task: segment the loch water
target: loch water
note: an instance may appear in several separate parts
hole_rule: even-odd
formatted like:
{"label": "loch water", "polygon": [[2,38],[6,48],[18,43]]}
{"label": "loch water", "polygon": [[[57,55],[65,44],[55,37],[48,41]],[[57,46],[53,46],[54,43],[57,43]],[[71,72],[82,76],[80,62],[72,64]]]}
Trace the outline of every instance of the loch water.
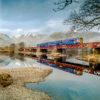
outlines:
{"label": "loch water", "polygon": [[100,77],[98,76],[86,73],[85,73],[81,76],[79,76],[72,74],[68,72],[65,72],[61,70],[39,63],[31,58],[24,58],[22,59],[14,58],[7,56],[0,56],[0,66],[1,66],[5,68],[13,68],[17,67],[15,68],[26,67],[36,67],[46,69],[44,68],[49,68],[49,67],[53,69],[53,71],[43,82],[37,83],[28,83],[27,82],[26,87],[33,90],[34,91],[41,91],[47,93],[50,97],[51,95],[52,100],[100,100]]}

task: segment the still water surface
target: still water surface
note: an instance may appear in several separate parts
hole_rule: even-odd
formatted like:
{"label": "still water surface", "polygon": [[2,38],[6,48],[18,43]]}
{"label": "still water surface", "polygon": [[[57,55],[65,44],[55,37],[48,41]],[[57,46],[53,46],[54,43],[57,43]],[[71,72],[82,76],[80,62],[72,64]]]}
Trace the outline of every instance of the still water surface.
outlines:
{"label": "still water surface", "polygon": [[[44,82],[36,83],[35,84],[33,83],[26,84],[26,87],[37,91],[41,91],[45,92],[50,96],[52,97],[52,100],[100,100],[100,77],[98,76],[92,75],[85,73],[81,76],[77,76],[73,74],[65,72],[61,70],[53,68],[53,73],[46,78]],[[30,58],[26,58],[19,60],[21,59],[11,58],[7,56],[0,56],[0,66],[4,67],[5,68],[22,67],[29,67],[33,66],[34,67],[45,68],[49,67],[49,66],[41,64]]]}

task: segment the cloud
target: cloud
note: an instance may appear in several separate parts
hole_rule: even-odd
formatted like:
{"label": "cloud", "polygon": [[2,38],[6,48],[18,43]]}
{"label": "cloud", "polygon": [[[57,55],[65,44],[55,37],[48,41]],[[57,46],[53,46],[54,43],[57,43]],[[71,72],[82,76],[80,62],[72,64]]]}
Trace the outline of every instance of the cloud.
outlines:
{"label": "cloud", "polygon": [[64,32],[68,30],[69,30],[69,26],[63,25],[63,21],[59,19],[58,20],[54,20],[50,19],[52,20],[48,20],[43,27],[40,28],[40,30],[41,32],[46,34],[56,32]]}
{"label": "cloud", "polygon": [[41,27],[39,27],[28,29],[19,28],[15,29],[10,29],[4,28],[0,29],[0,32],[5,33],[12,36],[17,36],[15,37],[22,35],[23,34],[27,34],[31,33],[36,34],[49,34],[55,32],[64,32],[68,30],[69,30],[69,26],[63,25],[63,21],[59,19],[55,20],[49,19],[51,20],[46,21]]}
{"label": "cloud", "polygon": [[17,33],[23,32],[23,29],[19,28],[15,30]]}

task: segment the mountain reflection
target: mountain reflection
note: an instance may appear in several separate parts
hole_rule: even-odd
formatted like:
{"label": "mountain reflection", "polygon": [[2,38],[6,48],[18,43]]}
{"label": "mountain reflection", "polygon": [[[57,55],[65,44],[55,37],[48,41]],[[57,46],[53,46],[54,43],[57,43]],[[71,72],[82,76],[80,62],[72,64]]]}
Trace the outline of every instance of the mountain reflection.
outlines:
{"label": "mountain reflection", "polygon": [[[10,65],[13,65],[13,66],[16,65],[16,62],[24,62],[25,60],[23,55],[16,55],[12,54],[8,55],[4,55],[0,54],[0,66],[2,67],[6,67]],[[12,64],[12,63],[13,63],[14,64]]]}

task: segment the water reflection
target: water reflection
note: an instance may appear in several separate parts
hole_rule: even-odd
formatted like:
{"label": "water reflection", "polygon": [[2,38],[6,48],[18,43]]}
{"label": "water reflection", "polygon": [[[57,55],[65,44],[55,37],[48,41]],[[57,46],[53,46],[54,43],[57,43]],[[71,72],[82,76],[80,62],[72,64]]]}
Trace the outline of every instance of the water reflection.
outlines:
{"label": "water reflection", "polygon": [[[46,78],[46,81],[42,82],[38,84],[37,83],[33,84],[35,83],[26,84],[27,88],[29,88],[35,90],[39,90],[45,92],[52,97],[52,100],[89,100],[87,99],[96,100],[100,100],[100,77],[86,73],[81,76],[77,76],[73,74],[65,72],[61,70],[54,68],[53,69],[53,73]],[[0,58],[0,65],[1,67],[10,68],[15,67],[13,68],[18,67],[16,68],[21,67],[33,67],[31,66],[35,67],[44,68],[50,67],[37,62],[34,60],[30,58],[25,58],[24,56],[20,55],[1,55]]]}
{"label": "water reflection", "polygon": [[[93,100],[100,100],[100,77],[98,76],[93,75],[86,73],[85,73],[81,76],[77,76],[73,74],[65,72],[61,70],[54,68],[53,69],[53,73],[48,76],[44,82],[36,83],[35,84],[33,83],[26,84],[26,88],[27,87],[30,89],[46,92],[48,95],[52,97],[52,100],[90,100],[88,99]],[[40,68],[46,67],[46,68],[50,66],[48,66],[40,64]],[[39,67],[39,64],[38,65]]]}
{"label": "water reflection", "polygon": [[9,57],[14,60],[14,59],[18,59],[22,61],[26,60],[24,59],[24,55],[16,54],[10,54]]}
{"label": "water reflection", "polygon": [[25,61],[25,59],[23,55],[16,55],[12,53],[13,54],[8,55],[4,55],[0,54],[0,66],[3,67],[8,67],[6,68],[10,67],[14,67],[21,66]]}

